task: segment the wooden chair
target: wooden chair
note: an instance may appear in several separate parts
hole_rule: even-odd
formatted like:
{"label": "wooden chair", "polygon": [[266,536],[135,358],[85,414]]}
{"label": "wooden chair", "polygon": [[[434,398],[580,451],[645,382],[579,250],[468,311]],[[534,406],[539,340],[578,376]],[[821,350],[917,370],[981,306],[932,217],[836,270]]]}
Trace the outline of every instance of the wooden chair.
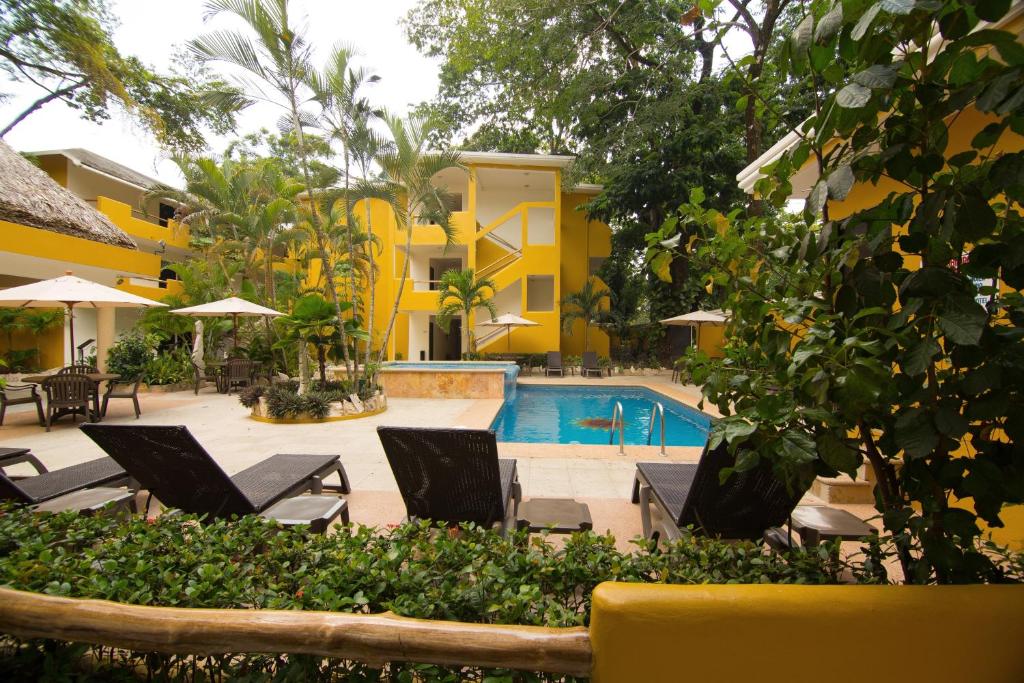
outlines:
{"label": "wooden chair", "polygon": [[[73,364],[62,368],[58,371],[57,375],[81,375],[98,374],[99,370],[97,367],[81,363],[79,364]],[[93,400],[94,410],[97,414],[100,412],[99,391],[99,385],[94,383],[91,393],[91,399]]]}
{"label": "wooden chair", "polygon": [[46,425],[42,402],[42,398],[38,393],[36,385],[32,384],[8,384],[0,390],[0,425],[2,425],[5,417],[6,410],[9,405],[16,405],[33,403],[35,404],[40,425]]}
{"label": "wooden chair", "polygon": [[84,374],[76,374],[66,373],[52,376],[43,381],[43,387],[47,397],[46,418],[45,423],[46,431],[50,431],[51,425],[53,420],[67,414],[73,415],[73,421],[77,421],[77,414],[81,411],[86,421],[90,421],[94,416],[91,406],[96,390],[95,383]]}
{"label": "wooden chair", "polygon": [[253,382],[254,365],[252,361],[248,359],[236,358],[228,360],[224,368],[226,389],[227,393],[231,392],[232,387],[237,386],[250,386]]}
{"label": "wooden chair", "polygon": [[137,419],[141,416],[141,411],[138,396],[139,386],[143,377],[143,373],[138,373],[134,378],[127,380],[112,380],[108,382],[106,392],[104,393],[100,415],[101,417],[105,417],[107,412],[108,403],[111,398],[124,398],[133,400],[135,415]]}

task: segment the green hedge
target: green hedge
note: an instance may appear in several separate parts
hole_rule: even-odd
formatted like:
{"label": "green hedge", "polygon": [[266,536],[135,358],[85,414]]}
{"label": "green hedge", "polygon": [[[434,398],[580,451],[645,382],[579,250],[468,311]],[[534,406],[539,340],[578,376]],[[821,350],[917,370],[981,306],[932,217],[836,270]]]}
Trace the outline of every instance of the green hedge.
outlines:
{"label": "green hedge", "polygon": [[[387,611],[410,617],[487,623],[574,626],[588,623],[591,590],[602,581],[685,583],[836,583],[843,567],[830,545],[813,553],[767,554],[754,545],[697,538],[681,541],[660,553],[641,543],[632,554],[616,550],[613,538],[590,533],[573,535],[562,545],[520,533],[506,537],[468,525],[455,534],[417,523],[381,530],[361,526],[327,536],[280,529],[255,517],[200,525],[195,517],[144,519],[87,518],[69,514],[44,516],[0,507],[0,585],[61,596],[97,598],[136,604],[187,607],[294,609],[371,613]],[[354,676],[354,680],[377,680],[377,672],[354,663],[299,656],[178,657],[116,651],[43,641],[22,642],[7,638],[0,666],[0,679],[31,678],[45,669],[74,667],[83,653],[90,649],[103,669],[94,675],[110,676],[128,666],[140,666],[152,675],[202,679],[222,676],[298,676],[307,679]],[[485,673],[393,663],[382,680],[411,680],[412,671],[425,680],[479,680]],[[486,672],[497,680],[559,680],[531,674]]]}

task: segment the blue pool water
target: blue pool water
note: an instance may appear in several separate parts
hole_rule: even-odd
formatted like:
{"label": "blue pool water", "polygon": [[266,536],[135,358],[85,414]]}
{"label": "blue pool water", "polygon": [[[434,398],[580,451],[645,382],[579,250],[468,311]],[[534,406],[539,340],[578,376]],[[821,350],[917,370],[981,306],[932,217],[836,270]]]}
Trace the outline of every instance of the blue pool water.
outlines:
{"label": "blue pool water", "polygon": [[[519,385],[514,397],[507,399],[491,426],[496,432],[499,441],[514,442],[578,444],[609,444],[609,424],[616,400],[622,403],[625,416],[625,444],[630,445],[645,445],[654,401],[660,401],[664,405],[666,444],[672,446],[705,446],[711,419],[707,415],[643,387],[602,387]],[[659,442],[659,426],[656,421],[653,445]],[[616,427],[615,444],[619,440]]]}

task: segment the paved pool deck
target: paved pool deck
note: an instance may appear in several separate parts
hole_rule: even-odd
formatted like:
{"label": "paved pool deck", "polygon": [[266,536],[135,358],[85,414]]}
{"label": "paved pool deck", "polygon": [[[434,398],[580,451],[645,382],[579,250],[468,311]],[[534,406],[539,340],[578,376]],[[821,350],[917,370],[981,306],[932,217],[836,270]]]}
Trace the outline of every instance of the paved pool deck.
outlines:
{"label": "paved pool deck", "polygon": [[[185,425],[228,474],[237,472],[279,452],[339,453],[354,490],[348,498],[352,521],[377,526],[400,522],[405,509],[375,430],[378,425],[488,428],[503,402],[496,399],[390,399],[387,412],[362,419],[318,424],[276,425],[253,421],[235,395],[222,395],[207,387],[195,396],[192,391],[139,394],[143,414],[138,423]],[[619,455],[617,446],[499,443],[499,455],[516,459],[524,497],[571,497],[590,504],[595,530],[612,532],[623,549],[640,533],[640,512],[629,500],[635,465],[638,460],[698,461],[701,448],[668,447],[668,456],[660,456],[657,447],[626,446],[625,455]],[[36,423],[34,406],[11,407],[0,431],[0,447],[29,447],[51,470],[105,455],[66,417],[47,432]],[[607,386],[645,386],[696,408],[700,398],[699,388],[671,383],[669,373],[596,379],[521,377],[522,384],[601,384]],[[136,423],[130,401],[111,401],[106,421],[112,423]],[[842,506],[865,520],[875,514],[872,506]],[[20,464],[9,472],[31,474],[32,468]],[[809,495],[803,503],[821,503]]]}

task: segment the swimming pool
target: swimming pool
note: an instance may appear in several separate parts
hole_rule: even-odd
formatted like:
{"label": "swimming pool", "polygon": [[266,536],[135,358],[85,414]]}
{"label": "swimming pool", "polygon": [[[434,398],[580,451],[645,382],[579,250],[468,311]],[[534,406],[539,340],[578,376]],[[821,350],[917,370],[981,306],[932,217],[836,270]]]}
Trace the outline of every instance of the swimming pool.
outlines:
{"label": "swimming pool", "polygon": [[[654,402],[660,402],[664,405],[666,444],[672,446],[704,446],[711,420],[705,414],[643,387],[606,387],[527,385],[520,384],[515,396],[506,401],[491,426],[500,441],[513,442],[608,445],[611,419],[616,401],[621,401],[625,415],[625,445],[646,445],[648,429]],[[659,443],[659,427],[656,423],[652,446]],[[616,428],[615,445],[619,441]]]}

